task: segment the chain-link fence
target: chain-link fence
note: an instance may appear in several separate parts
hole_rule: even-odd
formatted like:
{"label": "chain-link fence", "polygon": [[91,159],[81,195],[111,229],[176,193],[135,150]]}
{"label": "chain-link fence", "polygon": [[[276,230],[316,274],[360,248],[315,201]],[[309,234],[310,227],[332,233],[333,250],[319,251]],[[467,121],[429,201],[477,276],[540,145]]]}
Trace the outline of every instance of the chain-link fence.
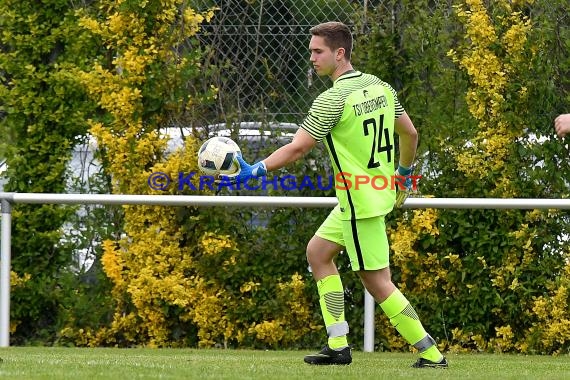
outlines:
{"label": "chain-link fence", "polygon": [[[366,38],[368,31],[380,23],[396,48],[405,50],[411,39],[421,39],[428,24],[436,22],[437,18],[450,18],[453,14],[453,4],[463,3],[451,0],[414,1],[400,0],[341,0],[337,1],[319,0],[315,1],[297,0],[194,0],[194,8],[202,10],[212,7],[217,8],[214,18],[204,26],[199,38],[203,45],[213,48],[207,63],[217,71],[212,83],[220,90],[214,108],[194,120],[201,126],[215,123],[260,122],[283,122],[300,123],[315,96],[331,85],[327,79],[311,75],[308,46],[311,27],[321,22],[335,20],[344,22],[352,27],[357,37]],[[528,14],[548,13],[550,18],[559,19],[558,25],[567,25],[567,12],[564,6],[540,2],[540,6],[532,5],[527,8]],[[487,7],[498,4],[491,1],[483,1]],[[399,90],[398,78],[393,78],[395,87]],[[427,18],[420,20],[418,13],[427,14]]]}
{"label": "chain-link fence", "polygon": [[310,68],[308,44],[310,37],[309,29],[314,25],[324,21],[337,20],[352,25],[357,9],[363,6],[346,0],[334,1],[288,1],[270,0],[244,1],[228,0],[215,3],[198,1],[196,6],[203,9],[213,5],[219,7],[211,23],[205,25],[199,37],[204,44],[212,47],[215,53],[211,55],[208,63],[221,70],[216,78],[219,93],[214,114],[218,122],[257,121],[300,122],[315,96],[330,84],[312,75]]}

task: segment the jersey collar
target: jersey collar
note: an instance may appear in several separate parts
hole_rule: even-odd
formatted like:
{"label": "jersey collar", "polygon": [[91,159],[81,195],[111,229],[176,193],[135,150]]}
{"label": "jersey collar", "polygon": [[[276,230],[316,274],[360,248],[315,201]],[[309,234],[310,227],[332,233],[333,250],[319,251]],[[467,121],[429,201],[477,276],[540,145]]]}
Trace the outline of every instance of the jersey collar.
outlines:
{"label": "jersey collar", "polygon": [[362,73],[359,71],[354,70],[350,70],[342,74],[334,81],[333,85],[337,83],[337,82],[341,80],[353,78],[361,75]]}

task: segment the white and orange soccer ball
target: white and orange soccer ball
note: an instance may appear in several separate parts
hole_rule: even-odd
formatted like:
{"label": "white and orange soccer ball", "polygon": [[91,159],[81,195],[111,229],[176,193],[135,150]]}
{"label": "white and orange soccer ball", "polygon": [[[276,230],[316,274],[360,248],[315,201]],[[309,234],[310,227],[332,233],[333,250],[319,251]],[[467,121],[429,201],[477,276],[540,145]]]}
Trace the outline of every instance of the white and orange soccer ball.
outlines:
{"label": "white and orange soccer ball", "polygon": [[241,151],[239,147],[231,138],[217,136],[209,139],[203,143],[198,152],[198,166],[201,172],[207,175],[216,177],[220,175],[231,175],[236,173],[240,170],[237,160],[236,155],[241,155]]}

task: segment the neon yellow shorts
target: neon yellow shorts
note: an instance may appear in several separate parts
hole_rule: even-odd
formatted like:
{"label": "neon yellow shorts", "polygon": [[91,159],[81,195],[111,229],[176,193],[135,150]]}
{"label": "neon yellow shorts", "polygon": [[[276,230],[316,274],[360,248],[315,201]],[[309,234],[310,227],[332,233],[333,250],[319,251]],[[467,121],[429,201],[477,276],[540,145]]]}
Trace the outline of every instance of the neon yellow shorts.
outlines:
{"label": "neon yellow shorts", "polygon": [[384,216],[380,216],[355,220],[342,220],[339,206],[337,205],[317,230],[315,235],[326,240],[336,243],[344,247],[350,259],[351,267],[353,271],[366,270],[378,270],[389,266],[389,246],[386,231]]}

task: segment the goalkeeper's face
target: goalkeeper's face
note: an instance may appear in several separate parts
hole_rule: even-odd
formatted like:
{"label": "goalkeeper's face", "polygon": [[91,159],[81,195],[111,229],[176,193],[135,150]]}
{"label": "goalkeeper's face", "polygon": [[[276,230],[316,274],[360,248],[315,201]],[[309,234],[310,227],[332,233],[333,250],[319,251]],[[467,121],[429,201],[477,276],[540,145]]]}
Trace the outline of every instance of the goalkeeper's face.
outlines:
{"label": "goalkeeper's face", "polygon": [[310,60],[317,75],[322,76],[330,76],[336,71],[337,63],[338,49],[333,50],[328,46],[326,45],[324,37],[318,36],[312,36],[309,46],[310,54]]}

